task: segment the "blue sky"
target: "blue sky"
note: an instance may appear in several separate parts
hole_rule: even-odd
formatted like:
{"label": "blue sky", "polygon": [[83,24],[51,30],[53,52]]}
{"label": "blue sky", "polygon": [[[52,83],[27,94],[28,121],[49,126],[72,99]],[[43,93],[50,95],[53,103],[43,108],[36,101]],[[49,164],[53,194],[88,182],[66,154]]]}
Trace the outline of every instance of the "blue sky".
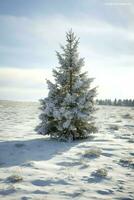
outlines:
{"label": "blue sky", "polygon": [[0,99],[23,100],[37,100],[47,95],[47,87],[45,81],[46,78],[53,80],[51,70],[58,65],[57,59],[55,54],[55,50],[60,50],[59,44],[65,44],[65,32],[72,28],[73,30],[80,39],[79,50],[81,57],[85,57],[85,70],[89,71],[89,76],[96,78],[94,85],[98,85],[98,98],[134,98],[133,85],[134,87],[134,80],[133,76],[134,72],[134,25],[133,21],[134,17],[134,0],[75,0],[37,0],[0,0]]}

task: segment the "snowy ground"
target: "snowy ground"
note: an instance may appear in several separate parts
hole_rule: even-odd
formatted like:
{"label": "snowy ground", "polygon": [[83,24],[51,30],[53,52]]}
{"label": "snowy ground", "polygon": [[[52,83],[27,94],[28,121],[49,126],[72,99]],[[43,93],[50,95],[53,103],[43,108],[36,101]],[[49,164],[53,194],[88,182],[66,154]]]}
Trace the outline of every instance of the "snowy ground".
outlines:
{"label": "snowy ground", "polygon": [[[68,199],[97,200],[110,200],[114,199],[123,200],[130,200],[134,199],[134,108],[99,106],[99,110],[96,113],[96,122],[99,128],[99,130],[97,134],[85,141],[79,141],[71,143],[57,142],[46,137],[36,135],[33,129],[38,122],[37,118],[38,114],[37,104],[25,103],[21,103],[1,102],[0,105],[0,199],[7,200],[26,200],[30,199],[37,200]],[[101,177],[94,173],[98,169],[103,168],[108,173]],[[96,155],[92,155],[93,151],[98,153]],[[18,180],[15,179],[17,176]]]}

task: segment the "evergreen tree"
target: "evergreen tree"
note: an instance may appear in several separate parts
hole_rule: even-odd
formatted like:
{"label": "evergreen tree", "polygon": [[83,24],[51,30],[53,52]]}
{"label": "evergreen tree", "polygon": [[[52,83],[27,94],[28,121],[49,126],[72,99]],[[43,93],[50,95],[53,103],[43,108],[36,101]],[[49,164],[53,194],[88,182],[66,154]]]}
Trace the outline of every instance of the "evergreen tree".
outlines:
{"label": "evergreen tree", "polygon": [[132,101],[132,106],[134,106],[134,98]]}
{"label": "evergreen tree", "polygon": [[119,106],[122,106],[122,100],[120,98],[117,102],[118,107]]}
{"label": "evergreen tree", "polygon": [[53,75],[55,79],[55,83],[47,81],[49,92],[47,97],[41,100],[41,108],[42,112],[40,116],[41,123],[36,128],[37,132],[44,135],[48,134],[52,137],[57,138],[61,140],[74,140],[78,138],[83,138],[88,137],[89,134],[96,131],[92,114],[95,109],[94,106],[94,98],[96,94],[96,88],[91,88],[91,84],[94,79],[87,76],[87,72],[82,73],[81,69],[84,64],[84,59],[80,58],[77,50],[79,41],[71,30],[66,35],[66,42],[67,42],[65,46],[61,46],[62,53],[57,52],[56,51],[59,63],[59,67],[53,70]]}
{"label": "evergreen tree", "polygon": [[115,98],[113,105],[116,106],[117,106],[117,99]]}

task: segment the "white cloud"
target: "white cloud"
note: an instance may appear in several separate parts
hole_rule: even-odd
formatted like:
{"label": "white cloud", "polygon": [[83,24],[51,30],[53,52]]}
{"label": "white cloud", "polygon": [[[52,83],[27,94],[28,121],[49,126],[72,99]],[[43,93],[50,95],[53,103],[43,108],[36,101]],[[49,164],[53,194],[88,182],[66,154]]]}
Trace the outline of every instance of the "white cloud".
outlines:
{"label": "white cloud", "polygon": [[[0,73],[0,89],[2,98],[23,99],[38,99],[48,92],[45,82],[45,78],[52,79],[51,68],[46,67],[49,61],[50,65],[54,63],[56,58],[54,52],[55,49],[59,48],[59,43],[64,43],[65,37],[65,32],[71,28],[75,31],[77,35],[81,37],[80,52],[85,58],[86,65],[86,69],[89,71],[89,75],[96,77],[95,84],[99,85],[99,97],[104,98],[128,98],[134,98],[132,85],[134,85],[132,74],[134,74],[134,58],[128,51],[126,46],[122,47],[124,43],[131,46],[134,41],[134,30],[132,25],[128,28],[114,25],[105,20],[94,18],[94,19],[82,14],[78,17],[68,18],[60,15],[50,16],[43,19],[9,16],[0,16],[0,23],[3,24],[3,29],[0,30],[1,37],[5,38],[6,41],[1,44],[0,51],[12,57],[17,60],[18,58],[18,64],[11,68],[11,66],[5,68],[1,66]],[[23,67],[24,54],[29,56],[25,62],[29,62],[27,67]],[[42,63],[34,62],[35,57],[39,57],[37,61],[44,59],[45,67]],[[121,48],[117,51],[116,51],[117,45]],[[130,49],[132,53],[134,49]],[[36,65],[37,67],[33,69]],[[20,64],[21,68],[19,69]]]}
{"label": "white cloud", "polygon": [[5,68],[0,69],[0,87],[1,99],[9,99],[13,100],[17,99],[18,100],[37,100],[46,96],[48,91],[47,90],[46,80],[44,79],[48,79],[53,81],[52,73],[51,73],[50,69],[26,69],[8,68],[7,67]]}
{"label": "white cloud", "polygon": [[[71,27],[79,35],[95,34],[96,35],[103,34],[107,34],[120,36],[124,37],[120,39],[127,39],[134,40],[134,39],[133,35],[134,31],[133,27],[128,27],[128,29],[125,28],[127,27],[122,27],[114,25],[110,23],[106,20],[99,19],[90,17],[91,16],[81,14],[79,17],[76,17],[68,18],[62,15],[47,16],[46,18],[34,18],[20,17],[5,15],[0,15],[0,22],[3,26],[4,24],[5,33],[7,28],[10,32],[11,36],[13,36],[13,34],[16,39],[22,39],[20,40],[29,41],[27,40],[34,42],[34,39],[43,42],[45,41],[50,43],[55,44],[59,43],[59,41],[64,40],[65,31],[69,30]],[[8,31],[7,34],[9,33]]]}
{"label": "white cloud", "polygon": [[27,86],[26,87],[30,86],[31,87],[37,85],[42,85],[46,78],[52,79],[51,69],[24,69],[10,68],[6,67],[1,69],[0,70],[0,78],[1,82],[5,80],[6,80],[8,85],[10,86],[23,87]]}
{"label": "white cloud", "polygon": [[[1,97],[2,99],[7,98],[5,99],[20,100],[37,100],[46,96],[48,91],[47,88],[45,81],[46,78],[51,80],[52,82],[53,80],[52,73],[50,69],[22,69],[10,68],[6,68],[4,69],[0,69],[0,89]],[[120,68],[113,68],[107,67],[101,63],[90,62],[86,62],[86,66],[90,66],[88,67],[84,67],[84,71],[88,71],[89,73],[89,77],[94,77],[96,78],[92,86],[98,86],[98,98],[134,98],[133,87],[133,80],[134,68],[129,68],[129,70],[126,69],[128,68],[123,68],[122,72]]]}
{"label": "white cloud", "polygon": [[[94,86],[97,85],[98,87],[98,98],[112,98],[110,99],[119,98],[123,99],[128,98],[133,98],[134,100],[134,94],[133,89],[134,81],[133,76],[134,72],[134,68],[130,68],[129,70],[126,68],[112,68],[100,65],[102,66],[98,67],[98,63],[96,66],[95,63],[89,63],[89,69],[88,67],[84,68],[89,72],[89,76],[91,77],[95,77]],[[102,64],[101,62],[100,64]]]}

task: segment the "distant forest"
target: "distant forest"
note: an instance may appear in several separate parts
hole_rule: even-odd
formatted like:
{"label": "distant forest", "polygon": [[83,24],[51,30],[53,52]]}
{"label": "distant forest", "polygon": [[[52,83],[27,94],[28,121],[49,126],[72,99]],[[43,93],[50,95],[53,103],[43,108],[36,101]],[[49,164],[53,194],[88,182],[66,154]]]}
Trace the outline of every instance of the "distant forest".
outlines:
{"label": "distant forest", "polygon": [[122,99],[124,100],[118,99],[119,100],[115,99],[113,102],[111,99],[106,99],[104,100],[100,99],[98,100],[97,98],[96,103],[99,105],[104,105],[119,106],[134,106],[134,99]]}

